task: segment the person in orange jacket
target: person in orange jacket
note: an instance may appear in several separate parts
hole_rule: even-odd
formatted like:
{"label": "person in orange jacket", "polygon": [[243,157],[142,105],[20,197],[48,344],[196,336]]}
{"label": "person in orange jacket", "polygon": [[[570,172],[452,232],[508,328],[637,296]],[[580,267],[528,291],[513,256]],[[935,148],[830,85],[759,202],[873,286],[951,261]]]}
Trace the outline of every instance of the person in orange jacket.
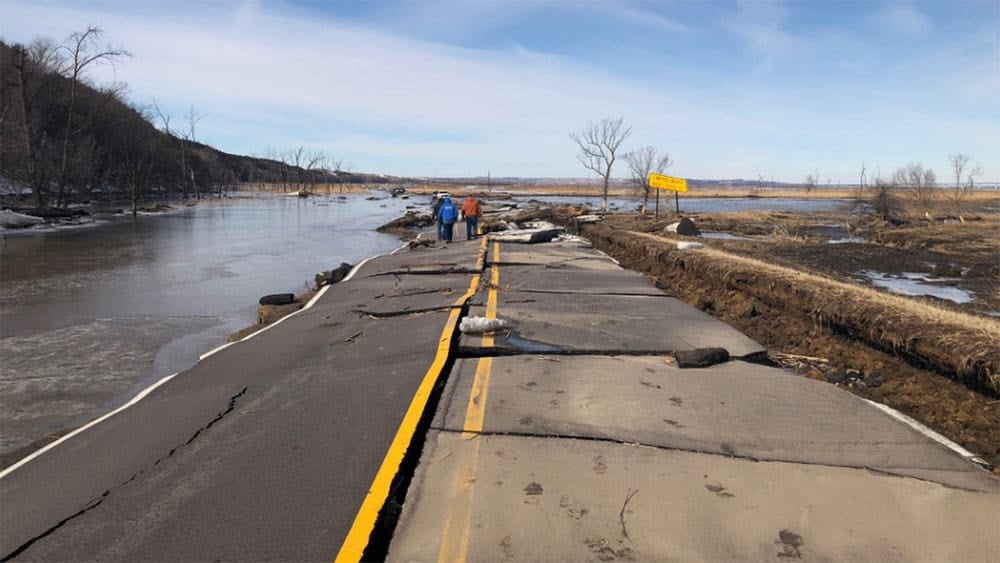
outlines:
{"label": "person in orange jacket", "polygon": [[482,214],[480,203],[470,194],[465,201],[462,208],[462,214],[464,215],[467,229],[467,240],[471,240],[477,236],[479,218]]}

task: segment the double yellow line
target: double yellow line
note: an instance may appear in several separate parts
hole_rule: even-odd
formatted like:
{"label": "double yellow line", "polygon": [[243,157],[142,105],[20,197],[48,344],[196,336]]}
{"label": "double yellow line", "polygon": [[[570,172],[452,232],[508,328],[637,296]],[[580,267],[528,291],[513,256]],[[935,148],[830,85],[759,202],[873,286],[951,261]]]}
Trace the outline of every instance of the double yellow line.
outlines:
{"label": "double yellow line", "polygon": [[[475,439],[471,444],[471,451],[467,452],[459,463],[453,485],[454,495],[451,499],[438,557],[438,563],[465,562],[467,554],[472,505],[473,491],[478,463],[481,440]],[[493,358],[484,356],[479,359],[469,399],[462,435],[463,439],[470,440],[479,436],[483,428],[487,396],[493,361]],[[494,242],[493,263],[486,312],[486,319],[495,319],[497,308],[497,292],[499,285],[499,242]],[[494,333],[488,332],[483,335],[481,347],[490,347],[494,345]]]}
{"label": "double yellow line", "polygon": [[[379,513],[389,496],[392,483],[398,473],[404,457],[413,440],[419,422],[422,417],[431,394],[449,358],[451,344],[462,307],[476,293],[482,276],[477,274],[472,278],[468,291],[455,301],[442,332],[434,359],[419,386],[409,406],[349,531],[335,559],[336,563],[356,562],[361,560],[375,526]],[[480,246],[476,269],[482,271],[485,264],[487,240],[484,238]],[[494,318],[496,306],[495,290],[491,290],[492,307]],[[493,288],[498,280],[497,267],[493,266]],[[494,244],[498,252],[499,243]]]}

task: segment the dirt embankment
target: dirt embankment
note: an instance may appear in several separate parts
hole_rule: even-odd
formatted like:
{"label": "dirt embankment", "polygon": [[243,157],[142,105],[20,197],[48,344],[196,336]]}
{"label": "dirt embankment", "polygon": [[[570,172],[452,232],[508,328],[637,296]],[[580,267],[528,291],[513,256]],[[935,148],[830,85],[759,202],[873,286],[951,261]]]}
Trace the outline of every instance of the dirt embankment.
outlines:
{"label": "dirt embankment", "polygon": [[401,240],[410,240],[414,239],[420,230],[434,225],[434,219],[431,213],[411,210],[404,215],[377,228],[378,232],[397,235]]}
{"label": "dirt embankment", "polygon": [[292,302],[282,305],[258,305],[257,323],[240,330],[230,335],[226,341],[230,343],[238,341],[260,330],[278,320],[304,307],[307,302],[316,294],[317,290],[311,290],[296,296]]}
{"label": "dirt embankment", "polygon": [[727,322],[764,344],[776,359],[810,377],[838,384],[861,396],[892,406],[936,429],[993,464],[1000,465],[1000,355],[1000,323],[934,307],[924,303],[717,250],[678,251],[674,240],[599,224],[585,226],[582,234],[625,266],[645,274],[667,292]]}

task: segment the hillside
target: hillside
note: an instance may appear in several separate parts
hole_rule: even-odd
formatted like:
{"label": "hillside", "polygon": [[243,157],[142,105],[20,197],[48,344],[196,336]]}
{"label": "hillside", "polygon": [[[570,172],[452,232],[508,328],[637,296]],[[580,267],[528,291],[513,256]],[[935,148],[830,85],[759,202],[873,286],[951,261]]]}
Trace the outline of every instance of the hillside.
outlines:
{"label": "hillside", "polygon": [[3,105],[0,120],[0,175],[11,184],[31,188],[33,206],[64,206],[77,201],[136,201],[143,198],[189,198],[226,190],[241,184],[276,184],[290,189],[316,182],[351,181],[356,175],[326,171],[321,153],[306,155],[303,148],[283,154],[281,160],[229,154],[195,141],[193,133],[163,132],[153,124],[162,124],[153,108],[126,99],[124,83],[97,88],[82,77],[73,89],[72,60],[58,55],[61,51],[52,43],[41,40],[27,46],[0,41],[0,99]]}

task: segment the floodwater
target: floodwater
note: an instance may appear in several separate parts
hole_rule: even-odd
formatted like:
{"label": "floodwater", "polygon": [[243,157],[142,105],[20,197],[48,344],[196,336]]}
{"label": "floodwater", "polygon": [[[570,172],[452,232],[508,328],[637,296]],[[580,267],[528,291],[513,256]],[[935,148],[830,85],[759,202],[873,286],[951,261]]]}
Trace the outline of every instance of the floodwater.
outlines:
{"label": "floodwater", "polygon": [[303,199],[281,196],[232,199],[165,214],[108,220],[92,226],[25,233],[6,231],[0,253],[0,453],[11,451],[55,431],[80,424],[124,402],[138,390],[160,377],[191,367],[199,355],[226,341],[228,335],[255,322],[258,297],[272,292],[302,292],[317,272],[393,250],[401,244],[395,236],[376,233],[372,229],[404,213],[406,204],[425,204],[424,198],[366,201],[364,196],[351,195],[342,200],[330,195]]}
{"label": "floodwater", "polygon": [[[759,211],[818,212],[850,208],[856,203],[852,200],[824,199],[765,198],[717,198],[681,197],[679,203],[681,213],[701,213]],[[518,196],[511,199],[518,202],[534,200],[551,205],[564,204],[587,205],[593,208],[601,208],[602,198],[598,196],[546,196]],[[609,210],[634,211],[640,208],[641,200],[634,198],[608,197]],[[674,212],[675,204],[673,196],[660,198],[660,210],[663,214]],[[648,203],[647,212],[654,211],[655,202],[652,198]]]}
{"label": "floodwater", "polygon": [[953,285],[953,283],[961,280],[957,278],[940,278],[925,274],[914,272],[905,272],[893,275],[870,270],[862,270],[859,275],[870,280],[872,284],[898,294],[910,296],[931,296],[961,304],[972,303],[975,299],[974,293]]}

